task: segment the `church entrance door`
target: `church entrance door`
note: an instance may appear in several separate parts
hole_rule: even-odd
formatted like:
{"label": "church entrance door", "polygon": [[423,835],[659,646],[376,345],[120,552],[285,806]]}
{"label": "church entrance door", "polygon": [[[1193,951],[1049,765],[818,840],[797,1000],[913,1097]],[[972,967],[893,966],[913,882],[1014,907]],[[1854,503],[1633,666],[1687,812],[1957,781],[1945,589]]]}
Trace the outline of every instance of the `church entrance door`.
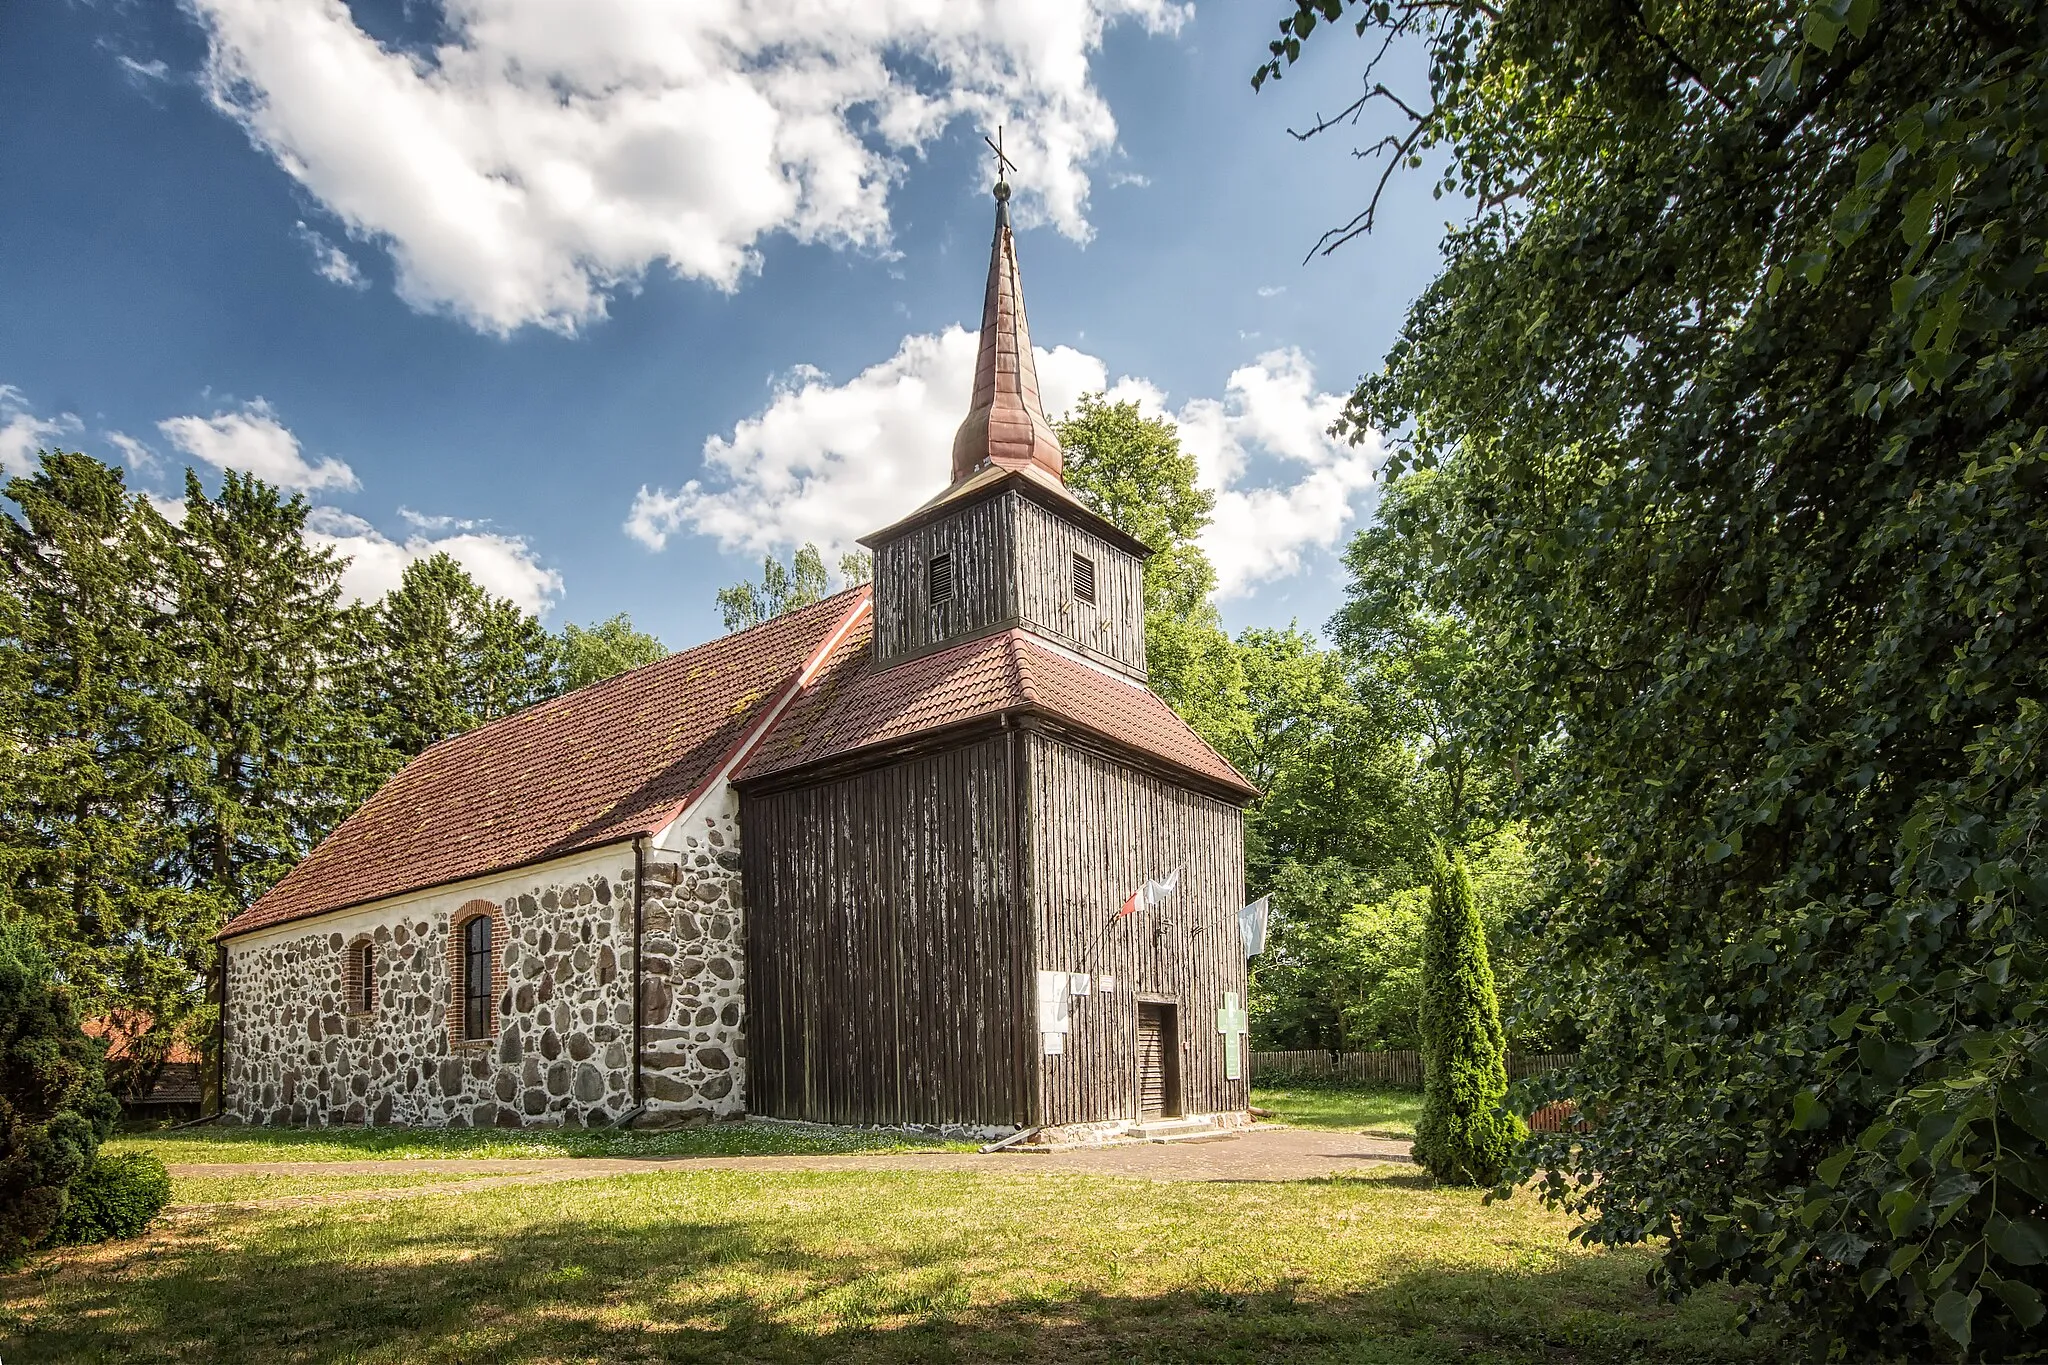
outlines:
{"label": "church entrance door", "polygon": [[1138,1005],[1138,1044],[1139,1118],[1145,1120],[1177,1116],[1180,1112],[1176,1007],[1167,1002],[1141,1001]]}

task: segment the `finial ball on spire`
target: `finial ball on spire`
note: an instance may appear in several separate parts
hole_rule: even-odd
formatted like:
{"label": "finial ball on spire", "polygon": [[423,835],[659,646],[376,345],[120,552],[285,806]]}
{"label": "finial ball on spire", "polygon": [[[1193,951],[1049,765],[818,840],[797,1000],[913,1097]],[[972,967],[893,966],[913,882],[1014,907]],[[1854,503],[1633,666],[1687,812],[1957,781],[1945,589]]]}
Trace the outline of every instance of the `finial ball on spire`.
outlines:
{"label": "finial ball on spire", "polygon": [[993,192],[998,204],[1006,204],[1010,196],[1010,188],[1005,177],[1006,170],[1015,170],[1015,165],[1005,155],[1002,150],[1002,129],[999,125],[995,139],[991,140],[984,134],[984,141],[994,153],[997,176]]}

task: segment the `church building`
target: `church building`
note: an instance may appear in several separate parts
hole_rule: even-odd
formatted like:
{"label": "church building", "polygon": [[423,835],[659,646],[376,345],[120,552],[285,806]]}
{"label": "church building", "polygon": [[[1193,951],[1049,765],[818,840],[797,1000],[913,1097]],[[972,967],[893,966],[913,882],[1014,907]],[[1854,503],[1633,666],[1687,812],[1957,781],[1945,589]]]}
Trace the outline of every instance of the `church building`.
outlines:
{"label": "church building", "polygon": [[1041,408],[1006,201],[1000,182],[975,384],[944,492],[863,541],[873,552],[874,582],[514,714],[428,748],[223,932],[221,1099],[226,1119],[254,1124],[649,1125],[753,1115],[834,1123],[1098,1136],[1177,1117],[1236,1125],[1247,1110],[1242,810],[1256,790],[1147,687],[1140,542],[1082,504],[1062,482],[1062,450]]}

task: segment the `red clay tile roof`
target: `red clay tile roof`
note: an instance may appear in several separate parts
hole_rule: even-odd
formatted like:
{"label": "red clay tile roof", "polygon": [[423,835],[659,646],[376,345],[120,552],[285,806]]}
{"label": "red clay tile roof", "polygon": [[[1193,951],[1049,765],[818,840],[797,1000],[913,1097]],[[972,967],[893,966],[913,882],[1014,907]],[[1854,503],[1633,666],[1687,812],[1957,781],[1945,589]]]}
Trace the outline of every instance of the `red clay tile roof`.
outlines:
{"label": "red clay tile roof", "polygon": [[614,843],[661,830],[731,757],[804,666],[866,602],[868,589],[860,587],[754,627],[540,704],[432,746],[407,765],[270,891],[220,932],[223,937]]}
{"label": "red clay tile roof", "polygon": [[989,463],[1013,468],[1036,465],[1058,479],[1064,466],[1061,447],[1042,410],[1007,205],[1008,187],[997,185],[997,220],[986,289],[975,383],[969,414],[957,430],[952,451],[952,480],[957,483]]}
{"label": "red clay tile roof", "polygon": [[936,730],[1013,711],[1035,712],[1157,760],[1233,795],[1250,799],[1258,790],[1150,690],[1111,675],[1045,645],[1025,631],[1012,629],[878,671],[872,664],[870,617],[850,631],[809,685],[785,711],[734,778],[740,782],[789,771]]}
{"label": "red clay tile roof", "polygon": [[[147,1034],[153,1025],[153,1015],[148,1011],[137,1009],[116,1009],[107,1014],[90,1017],[80,1022],[81,1031],[89,1037],[103,1040],[107,1046],[106,1058],[111,1061],[125,1061],[129,1056],[135,1039]],[[173,1039],[165,1057],[166,1064],[198,1063],[202,1054],[182,1035]]]}

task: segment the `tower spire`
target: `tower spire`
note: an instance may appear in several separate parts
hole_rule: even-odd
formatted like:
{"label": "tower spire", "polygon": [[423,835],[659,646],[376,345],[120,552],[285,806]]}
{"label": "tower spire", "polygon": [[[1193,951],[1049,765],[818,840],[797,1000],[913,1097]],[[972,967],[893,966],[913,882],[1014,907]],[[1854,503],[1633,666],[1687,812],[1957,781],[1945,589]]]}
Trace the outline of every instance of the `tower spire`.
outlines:
{"label": "tower spire", "polygon": [[1061,480],[1063,456],[1058,442],[1042,410],[1008,211],[1010,188],[1001,172],[1011,164],[1002,154],[999,141],[990,145],[996,149],[998,178],[995,185],[996,223],[985,297],[975,381],[970,411],[956,433],[952,454],[952,477],[955,483],[990,465],[1021,469],[1033,466]]}

